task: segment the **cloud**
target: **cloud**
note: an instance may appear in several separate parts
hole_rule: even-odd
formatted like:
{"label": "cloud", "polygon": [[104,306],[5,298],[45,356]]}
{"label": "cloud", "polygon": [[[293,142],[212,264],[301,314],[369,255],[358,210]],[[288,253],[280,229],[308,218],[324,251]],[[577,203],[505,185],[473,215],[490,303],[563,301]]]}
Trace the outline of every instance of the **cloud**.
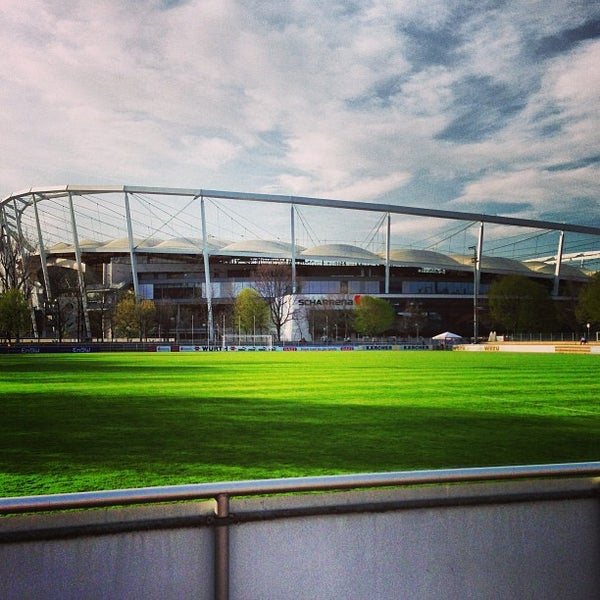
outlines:
{"label": "cloud", "polygon": [[599,214],[583,215],[577,206],[593,207],[599,192],[598,173],[600,71],[600,7],[583,0],[516,0],[469,3],[440,0],[424,3],[407,0],[334,1],[300,0],[145,1],[126,4],[117,0],[5,0],[0,9],[1,38],[0,93],[4,156],[0,185],[5,192],[46,183],[93,182],[215,188],[377,201],[441,208],[502,212],[537,217],[559,211],[563,221],[582,219],[600,224]]}

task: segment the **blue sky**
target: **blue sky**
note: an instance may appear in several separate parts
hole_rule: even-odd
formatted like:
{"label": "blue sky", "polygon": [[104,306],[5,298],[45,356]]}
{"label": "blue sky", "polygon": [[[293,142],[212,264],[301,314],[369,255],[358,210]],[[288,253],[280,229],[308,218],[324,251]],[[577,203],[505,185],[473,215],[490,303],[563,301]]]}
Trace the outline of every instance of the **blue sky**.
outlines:
{"label": "blue sky", "polygon": [[[218,0],[166,1],[3,0],[0,9],[1,146],[0,195],[38,185],[79,183],[189,187],[381,202],[600,225],[600,2],[585,0],[360,0]],[[395,221],[396,235],[418,236],[421,223]]]}

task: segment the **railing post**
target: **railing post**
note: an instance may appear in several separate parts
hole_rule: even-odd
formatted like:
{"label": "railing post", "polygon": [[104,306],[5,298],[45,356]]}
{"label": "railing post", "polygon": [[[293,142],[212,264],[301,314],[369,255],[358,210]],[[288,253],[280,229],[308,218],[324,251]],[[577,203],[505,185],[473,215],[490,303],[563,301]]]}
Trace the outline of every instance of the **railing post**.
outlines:
{"label": "railing post", "polygon": [[215,542],[215,559],[214,566],[215,600],[229,600],[229,527],[228,523],[229,511],[229,495],[225,494],[218,494],[216,498]]}

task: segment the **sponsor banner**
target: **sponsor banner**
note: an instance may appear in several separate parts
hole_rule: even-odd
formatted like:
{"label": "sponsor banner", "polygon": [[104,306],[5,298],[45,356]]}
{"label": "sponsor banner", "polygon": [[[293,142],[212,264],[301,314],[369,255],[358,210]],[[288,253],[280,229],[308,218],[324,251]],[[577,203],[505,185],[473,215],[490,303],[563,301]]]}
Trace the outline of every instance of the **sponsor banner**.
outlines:
{"label": "sponsor banner", "polygon": [[183,345],[179,347],[179,352],[217,352],[233,350],[235,347],[228,346],[222,347],[224,346],[192,345]]}
{"label": "sponsor banner", "polygon": [[387,350],[404,351],[431,350],[430,346],[419,344],[402,344],[374,345],[346,345],[338,346],[334,345],[330,346],[285,346],[276,348],[277,350],[290,352],[311,351],[368,351]]}
{"label": "sponsor banner", "polygon": [[418,344],[402,344],[398,346],[393,347],[395,348],[393,349],[404,350],[431,350],[432,346],[428,345]]}
{"label": "sponsor banner", "polygon": [[387,345],[361,345],[357,346],[357,350],[368,351],[384,350],[405,351],[413,351],[430,350],[431,346],[420,344],[389,344]]}
{"label": "sponsor banner", "polygon": [[270,351],[276,349],[268,346],[256,345],[238,345],[218,346],[196,345],[157,345],[151,349],[157,352],[206,352],[241,351]]}
{"label": "sponsor banner", "polygon": [[17,344],[13,345],[8,344],[6,345],[0,344],[0,353],[17,353],[28,354],[51,353],[88,353],[101,352],[105,349],[100,345],[74,345],[62,343],[41,343],[38,345],[29,344],[21,345]]}
{"label": "sponsor banner", "polygon": [[353,346],[343,345],[345,346],[284,346],[276,349],[283,351],[294,351],[292,352],[301,351],[352,351],[356,348]]}
{"label": "sponsor banner", "polygon": [[298,306],[305,307],[350,307],[354,306],[354,300],[347,298],[314,298],[302,297],[297,299]]}
{"label": "sponsor banner", "polygon": [[453,346],[452,351],[459,351],[484,352],[507,352],[530,353],[551,353],[560,352],[561,346],[539,343],[541,344],[505,344],[463,344]]}
{"label": "sponsor banner", "polygon": [[374,350],[393,350],[398,349],[398,346],[390,345],[361,345],[356,348],[359,350],[365,350],[369,351]]}
{"label": "sponsor banner", "polygon": [[270,351],[274,348],[267,346],[242,345],[241,345],[235,346],[228,346],[220,349],[231,351]]}

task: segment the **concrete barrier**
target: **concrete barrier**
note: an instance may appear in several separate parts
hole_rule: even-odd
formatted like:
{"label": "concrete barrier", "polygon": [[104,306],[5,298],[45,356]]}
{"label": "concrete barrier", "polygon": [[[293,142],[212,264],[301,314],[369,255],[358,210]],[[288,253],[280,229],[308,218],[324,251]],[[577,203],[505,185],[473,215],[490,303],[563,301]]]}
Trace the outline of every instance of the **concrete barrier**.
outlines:
{"label": "concrete barrier", "polygon": [[[214,500],[122,508],[107,508],[51,514],[29,514],[0,518],[0,597],[5,600],[134,599],[184,600],[188,598],[275,599],[378,599],[419,598],[447,600],[494,599],[587,600],[600,597],[600,511],[599,480],[590,476],[479,482],[480,474],[476,473],[478,482],[459,482],[455,476],[429,479],[434,485],[414,485],[428,481],[426,477],[412,477],[407,487],[230,499],[222,513]],[[503,471],[490,471],[489,478],[505,479]],[[4,513],[13,510],[17,503],[6,503]],[[600,464],[590,463],[600,475]]]}

